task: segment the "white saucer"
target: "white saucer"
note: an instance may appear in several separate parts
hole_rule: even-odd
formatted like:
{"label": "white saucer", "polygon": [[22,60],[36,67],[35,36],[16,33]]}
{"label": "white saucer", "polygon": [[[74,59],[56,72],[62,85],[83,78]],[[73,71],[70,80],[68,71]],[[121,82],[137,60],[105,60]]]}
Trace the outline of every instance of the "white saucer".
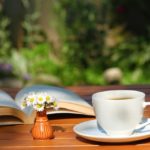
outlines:
{"label": "white saucer", "polygon": [[109,142],[114,143],[129,142],[136,141],[148,138],[150,137],[150,124],[147,125],[142,128],[140,126],[143,124],[150,122],[150,118],[148,119],[144,118],[140,124],[138,129],[138,126],[135,131],[134,131],[132,135],[128,136],[122,136],[118,137],[108,136],[103,129],[99,127],[98,129],[97,125],[97,121],[96,120],[92,120],[80,123],[80,124],[75,125],[73,129],[74,131],[77,135],[89,140],[101,142]]}

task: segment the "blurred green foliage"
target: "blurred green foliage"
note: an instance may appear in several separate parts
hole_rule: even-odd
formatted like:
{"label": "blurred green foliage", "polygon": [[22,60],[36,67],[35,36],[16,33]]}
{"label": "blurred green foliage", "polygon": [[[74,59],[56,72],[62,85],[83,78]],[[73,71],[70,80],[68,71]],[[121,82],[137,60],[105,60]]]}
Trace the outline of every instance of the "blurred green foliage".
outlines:
{"label": "blurred green foliage", "polygon": [[92,67],[96,66],[101,63],[103,58],[101,56],[101,59],[97,59],[98,57],[103,55],[103,51],[105,32],[101,18],[102,18],[100,11],[96,5],[96,4],[91,1],[82,1],[78,0],[70,2],[71,1],[65,0],[60,1],[62,2],[58,1],[55,3],[56,13],[60,16],[63,23],[61,23],[65,26],[60,30],[64,30],[65,27],[65,31],[63,36],[64,38],[63,53],[65,56],[68,63],[74,64],[74,65],[82,68],[86,68],[90,66]]}
{"label": "blurred green foliage", "polygon": [[[8,31],[9,20],[0,12],[1,21],[0,24],[0,47],[1,49],[0,54],[1,58],[11,56],[8,62],[12,64],[14,69],[13,73],[22,80],[26,84],[30,82],[30,84],[35,83],[42,83],[61,85],[76,85],[95,84],[102,85],[106,84],[103,75],[104,72],[107,68],[116,67],[120,68],[123,74],[121,84],[129,84],[150,83],[150,71],[149,73],[150,65],[150,40],[149,23],[150,12],[148,8],[149,1],[123,1],[115,0],[111,1],[105,0],[98,0],[94,1],[90,0],[54,0],[51,4],[52,11],[56,16],[49,19],[51,29],[51,25],[52,25],[60,40],[59,49],[56,49],[53,45],[47,38],[42,28],[38,22],[40,17],[40,11],[33,9],[30,13],[29,9],[30,1],[26,4],[23,0],[24,7],[28,10],[22,23],[22,27],[24,31],[23,46],[17,50],[12,47],[9,38],[9,29]],[[142,25],[139,19],[143,20]],[[43,1],[38,1],[38,5]],[[17,63],[19,58],[19,63]]]}
{"label": "blurred green foliage", "polygon": [[[141,14],[140,18],[145,17],[145,13],[148,11],[147,2],[142,0],[142,6],[140,0],[136,4],[136,8],[134,11],[133,6],[136,2],[114,0],[114,1],[103,0],[94,2],[89,0],[85,1],[75,0],[70,2],[69,0],[63,0],[55,3],[56,12],[60,18],[62,26],[61,30],[66,32],[61,32],[64,42],[62,46],[65,59],[67,64],[69,64],[68,68],[75,68],[76,72],[76,76],[80,76],[81,80],[80,84],[106,84],[103,78],[103,73],[107,68],[116,67],[120,68],[123,73],[123,78],[121,82],[123,84],[148,83],[150,80],[149,78],[150,58],[149,44],[150,40],[148,29],[148,23],[145,21],[145,24],[140,28],[139,16],[135,16],[137,15],[139,10],[144,11],[143,15]],[[133,21],[138,22],[138,25],[134,23]],[[139,25],[140,29],[140,32],[137,28]],[[132,19],[130,12],[133,13]]]}
{"label": "blurred green foliage", "polygon": [[10,25],[10,22],[8,18],[3,16],[2,11],[1,5],[0,7],[0,59],[1,63],[5,58],[6,60],[6,56],[8,58],[10,54],[11,44],[10,40],[9,39],[9,33],[8,28],[7,30],[9,23]]}
{"label": "blurred green foliage", "polygon": [[[74,1],[71,3],[72,2],[65,0],[60,1],[56,1],[54,4],[53,9],[57,16],[56,20],[53,20],[53,22],[58,22],[53,24],[55,24],[55,29],[58,31],[62,41],[61,51],[60,51],[63,62],[63,67],[62,65],[63,71],[59,74],[61,74],[61,79],[63,83],[63,84],[67,85],[84,84],[102,84],[102,79],[103,77],[101,75],[102,71],[101,69],[102,67],[98,65],[101,63],[103,58],[101,56],[101,59],[97,59],[98,57],[103,55],[103,53],[102,48],[103,50],[105,32],[102,25],[102,28],[101,25],[101,17],[98,9],[96,5],[91,1]],[[98,71],[96,68],[99,66],[99,67]]]}

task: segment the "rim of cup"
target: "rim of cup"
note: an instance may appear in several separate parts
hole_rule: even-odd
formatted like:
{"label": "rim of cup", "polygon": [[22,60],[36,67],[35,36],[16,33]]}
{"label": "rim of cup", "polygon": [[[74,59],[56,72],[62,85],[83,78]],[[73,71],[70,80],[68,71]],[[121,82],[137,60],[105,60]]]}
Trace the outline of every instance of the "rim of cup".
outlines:
{"label": "rim of cup", "polygon": [[[125,96],[130,98],[127,99],[135,99],[140,98],[140,99],[145,97],[145,93],[140,91],[134,90],[107,90],[103,91],[97,92],[92,95],[92,99],[103,98],[103,99],[112,100],[112,97],[114,97],[116,96],[117,99],[117,95],[119,98]],[[123,95],[118,96],[117,94],[125,94]]]}

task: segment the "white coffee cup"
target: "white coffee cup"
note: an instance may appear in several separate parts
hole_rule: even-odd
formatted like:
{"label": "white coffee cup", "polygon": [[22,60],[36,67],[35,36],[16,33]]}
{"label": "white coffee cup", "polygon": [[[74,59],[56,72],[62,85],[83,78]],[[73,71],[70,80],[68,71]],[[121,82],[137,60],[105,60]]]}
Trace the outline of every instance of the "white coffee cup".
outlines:
{"label": "white coffee cup", "polygon": [[106,131],[108,135],[113,136],[129,136],[140,122],[142,120],[144,109],[145,106],[150,105],[150,103],[145,102],[145,95],[143,92],[131,90],[112,90],[110,91],[105,91],[96,93],[92,95],[92,102],[99,127],[100,126]]}

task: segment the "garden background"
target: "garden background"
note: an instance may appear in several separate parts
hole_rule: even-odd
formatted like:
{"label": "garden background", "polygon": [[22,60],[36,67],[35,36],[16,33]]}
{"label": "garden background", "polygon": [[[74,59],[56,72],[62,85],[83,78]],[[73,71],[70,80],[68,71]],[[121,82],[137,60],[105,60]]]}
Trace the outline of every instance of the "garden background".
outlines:
{"label": "garden background", "polygon": [[146,0],[141,1],[141,0],[86,0],[0,0],[0,86],[7,86],[20,87],[33,84],[44,84],[64,86],[75,85],[97,85],[120,84],[150,84],[150,1]]}

